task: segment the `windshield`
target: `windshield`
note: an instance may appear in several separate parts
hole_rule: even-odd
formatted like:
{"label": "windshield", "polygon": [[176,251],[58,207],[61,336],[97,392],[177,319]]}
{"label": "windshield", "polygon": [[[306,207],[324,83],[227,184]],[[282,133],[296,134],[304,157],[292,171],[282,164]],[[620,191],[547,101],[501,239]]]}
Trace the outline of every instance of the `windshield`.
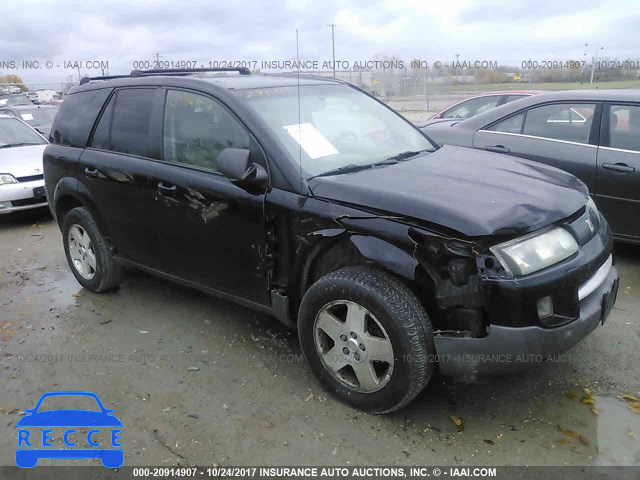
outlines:
{"label": "windshield", "polygon": [[0,118],[0,148],[11,146],[45,144],[46,142],[41,136],[32,129],[18,120],[13,118]]}
{"label": "windshield", "polygon": [[52,124],[58,110],[57,108],[35,108],[33,109],[22,109],[16,112],[20,119],[33,126],[39,126],[43,125],[47,126]]}
{"label": "windshield", "polygon": [[57,410],[80,410],[101,412],[101,409],[95,398],[87,395],[55,395],[44,398],[38,409],[38,412]]}
{"label": "windshield", "polygon": [[305,176],[310,177],[340,169],[376,164],[400,155],[399,159],[410,156],[411,152],[434,151],[435,147],[415,128],[383,105],[349,86],[348,85],[303,85],[299,87],[300,99],[298,103],[298,86],[260,88],[236,91],[267,124],[282,143],[296,164],[300,161]]}
{"label": "windshield", "polygon": [[15,95],[9,95],[0,97],[0,106],[28,105],[33,105],[33,103],[26,95],[22,94],[17,94]]}

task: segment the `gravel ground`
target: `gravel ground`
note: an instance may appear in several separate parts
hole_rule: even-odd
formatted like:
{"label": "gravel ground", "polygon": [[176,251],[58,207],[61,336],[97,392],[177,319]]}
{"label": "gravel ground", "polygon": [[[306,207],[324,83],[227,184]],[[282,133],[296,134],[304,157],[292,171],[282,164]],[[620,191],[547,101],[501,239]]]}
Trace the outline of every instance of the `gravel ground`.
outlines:
{"label": "gravel ground", "polygon": [[[409,407],[391,416],[364,415],[328,396],[303,362],[296,335],[269,317],[141,273],[133,273],[116,292],[96,295],[79,288],[64,258],[60,232],[48,213],[20,218],[0,218],[0,239],[4,254],[0,260],[0,360],[2,430],[0,465],[12,465],[17,439],[16,424],[25,408],[32,408],[43,392],[58,390],[83,390],[97,393],[108,408],[113,408],[124,424],[122,437],[126,465],[246,465],[267,464],[290,465],[640,465],[640,419],[619,396],[624,393],[640,394],[640,322],[640,247],[615,245],[621,280],[619,300],[607,323],[575,347],[565,359],[483,384],[460,384],[437,376]],[[585,387],[592,392],[596,405],[581,404]],[[462,429],[459,433],[452,416],[462,419]],[[42,460],[38,465],[59,464],[56,460]]]}

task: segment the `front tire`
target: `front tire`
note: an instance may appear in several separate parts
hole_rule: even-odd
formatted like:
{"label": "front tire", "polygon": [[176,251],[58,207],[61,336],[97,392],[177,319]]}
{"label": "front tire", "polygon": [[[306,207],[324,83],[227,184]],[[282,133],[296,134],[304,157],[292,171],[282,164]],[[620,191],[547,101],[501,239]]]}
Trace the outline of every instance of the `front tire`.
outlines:
{"label": "front tire", "polygon": [[87,290],[98,293],[106,291],[118,286],[122,278],[122,268],[115,263],[110,247],[98,228],[92,216],[85,207],[76,207],[69,211],[64,218],[62,230],[64,248],[68,263],[74,275],[80,284]]}
{"label": "front tire", "polygon": [[329,391],[348,404],[371,413],[387,413],[403,408],[425,387],[435,370],[433,355],[435,351],[431,324],[425,311],[413,293],[403,284],[388,273],[361,266],[344,268],[328,274],[312,285],[303,298],[298,319],[299,337],[303,352],[313,372]]}

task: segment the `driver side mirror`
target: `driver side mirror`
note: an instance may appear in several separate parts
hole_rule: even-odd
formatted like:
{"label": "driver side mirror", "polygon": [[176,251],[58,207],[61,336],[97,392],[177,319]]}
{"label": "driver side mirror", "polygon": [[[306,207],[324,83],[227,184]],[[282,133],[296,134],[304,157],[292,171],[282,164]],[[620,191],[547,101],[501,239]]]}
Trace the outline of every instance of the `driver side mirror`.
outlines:
{"label": "driver side mirror", "polygon": [[267,184],[268,180],[268,173],[261,165],[250,161],[250,152],[248,149],[226,148],[219,154],[217,162],[218,170],[226,177],[232,180],[239,186],[263,186]]}

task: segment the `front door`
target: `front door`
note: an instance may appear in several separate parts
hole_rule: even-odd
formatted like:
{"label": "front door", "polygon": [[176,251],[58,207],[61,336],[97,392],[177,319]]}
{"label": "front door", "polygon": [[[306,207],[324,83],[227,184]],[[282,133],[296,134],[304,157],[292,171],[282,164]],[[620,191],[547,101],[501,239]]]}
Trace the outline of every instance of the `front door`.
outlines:
{"label": "front door", "polygon": [[249,148],[253,141],[244,126],[221,104],[212,98],[191,92],[169,89],[166,96],[163,135],[162,162],[155,162],[150,178],[151,184],[156,190],[152,219],[159,246],[158,267],[166,273],[263,305],[269,305],[267,276],[261,267],[264,261],[266,240],[264,210],[265,192],[249,192],[239,187],[217,171],[217,157],[224,148]]}
{"label": "front door", "polygon": [[640,238],[640,161],[640,104],[611,104],[604,107],[601,131],[597,160],[597,185],[595,191],[595,201],[609,223],[613,232],[622,237],[629,238],[633,237]]}

